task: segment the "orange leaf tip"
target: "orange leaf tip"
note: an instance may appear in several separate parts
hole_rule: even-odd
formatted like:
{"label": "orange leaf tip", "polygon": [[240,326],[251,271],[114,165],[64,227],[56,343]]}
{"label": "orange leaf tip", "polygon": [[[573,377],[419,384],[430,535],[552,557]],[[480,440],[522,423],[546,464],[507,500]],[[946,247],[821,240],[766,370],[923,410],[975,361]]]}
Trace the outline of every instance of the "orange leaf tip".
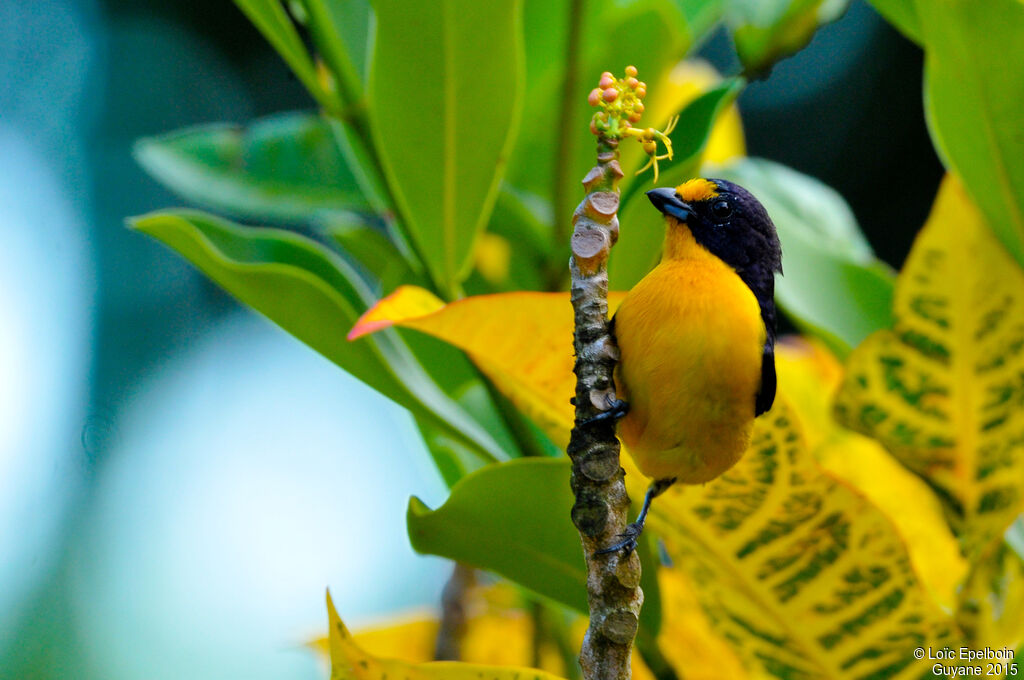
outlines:
{"label": "orange leaf tip", "polygon": [[374,332],[399,324],[406,319],[428,315],[444,307],[444,302],[428,290],[410,285],[403,285],[377,303],[360,317],[347,336],[348,340],[352,341]]}

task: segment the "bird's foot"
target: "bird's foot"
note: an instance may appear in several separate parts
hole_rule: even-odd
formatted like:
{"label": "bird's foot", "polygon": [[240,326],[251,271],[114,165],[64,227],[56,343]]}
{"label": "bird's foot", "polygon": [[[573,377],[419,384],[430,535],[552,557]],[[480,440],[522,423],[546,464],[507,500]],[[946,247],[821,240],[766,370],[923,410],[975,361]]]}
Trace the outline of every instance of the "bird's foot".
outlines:
{"label": "bird's foot", "polygon": [[629,403],[620,399],[615,399],[610,405],[608,409],[592,417],[579,422],[580,427],[584,427],[608,420],[617,421],[629,413]]}
{"label": "bird's foot", "polygon": [[637,546],[639,538],[645,525],[640,521],[628,524],[623,533],[619,534],[617,538],[624,539],[613,545],[595,552],[594,555],[608,554],[623,550],[623,557],[628,556]]}

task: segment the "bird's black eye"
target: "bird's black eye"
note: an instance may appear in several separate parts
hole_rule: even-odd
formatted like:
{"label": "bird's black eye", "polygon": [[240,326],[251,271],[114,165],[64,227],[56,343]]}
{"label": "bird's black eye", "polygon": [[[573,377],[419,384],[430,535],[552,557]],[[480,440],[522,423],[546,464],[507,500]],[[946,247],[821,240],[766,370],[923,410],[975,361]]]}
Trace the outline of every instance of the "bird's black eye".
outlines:
{"label": "bird's black eye", "polygon": [[723,199],[721,199],[714,202],[711,206],[711,215],[717,220],[723,220],[731,216],[733,211],[732,207],[728,201]]}

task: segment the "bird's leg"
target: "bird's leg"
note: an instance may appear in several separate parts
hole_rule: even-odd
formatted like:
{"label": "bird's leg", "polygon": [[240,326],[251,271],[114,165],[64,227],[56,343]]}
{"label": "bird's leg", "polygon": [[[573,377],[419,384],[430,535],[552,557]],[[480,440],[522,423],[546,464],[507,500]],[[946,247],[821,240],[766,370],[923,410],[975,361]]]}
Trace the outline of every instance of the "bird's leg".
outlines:
{"label": "bird's leg", "polygon": [[579,425],[584,427],[608,420],[617,421],[626,415],[629,411],[629,403],[620,399],[616,399],[610,403],[608,409],[592,417],[579,422]]}
{"label": "bird's leg", "polygon": [[660,495],[676,482],[676,478],[655,479],[649,486],[640,512],[636,521],[628,525],[623,533],[618,536],[623,540],[609,547],[599,550],[594,554],[606,554],[615,552],[622,549],[627,555],[635,549],[639,538],[643,530],[645,521],[653,499]]}

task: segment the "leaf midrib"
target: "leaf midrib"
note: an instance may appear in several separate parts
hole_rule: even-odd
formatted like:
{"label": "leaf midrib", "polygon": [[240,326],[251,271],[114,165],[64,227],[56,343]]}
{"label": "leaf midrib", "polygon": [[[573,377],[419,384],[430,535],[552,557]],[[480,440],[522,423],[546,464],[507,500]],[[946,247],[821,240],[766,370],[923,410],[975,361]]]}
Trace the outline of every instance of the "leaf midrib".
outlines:
{"label": "leaf midrib", "polygon": [[818,666],[825,677],[842,677],[842,671],[838,666],[834,667],[827,662],[827,657],[822,657],[816,645],[804,638],[797,627],[790,626],[785,618],[777,615],[779,608],[766,604],[775,600],[755,584],[751,583],[747,572],[738,568],[738,562],[733,555],[722,551],[726,543],[705,535],[706,529],[700,524],[686,523],[687,535],[683,536],[682,530],[669,521],[661,521],[656,510],[651,517],[652,523],[659,527],[658,531],[675,534],[678,542],[685,542],[687,537],[699,544],[708,553],[714,555],[721,569],[730,573],[733,578],[733,583],[737,583],[749,599],[765,612],[791,638],[797,641],[806,654],[806,658]]}
{"label": "leaf midrib", "polygon": [[444,65],[444,110],[443,114],[444,142],[443,222],[442,226],[445,276],[449,285],[455,286],[457,275],[455,221],[456,199],[457,152],[455,143],[456,125],[455,109],[456,105],[455,78],[456,63],[455,54],[455,36],[453,0],[442,0],[442,38]]}

